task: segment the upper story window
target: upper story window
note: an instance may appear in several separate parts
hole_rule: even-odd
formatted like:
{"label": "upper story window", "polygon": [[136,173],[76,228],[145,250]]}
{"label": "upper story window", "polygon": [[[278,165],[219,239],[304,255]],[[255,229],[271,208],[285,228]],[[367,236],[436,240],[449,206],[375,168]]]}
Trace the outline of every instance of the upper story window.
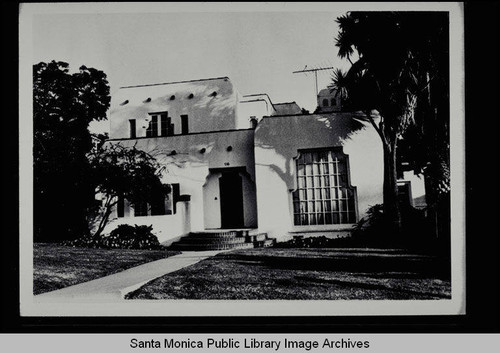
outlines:
{"label": "upper story window", "polygon": [[136,120],[134,119],[130,119],[129,122],[129,137],[132,138],[136,138]]}
{"label": "upper story window", "polygon": [[[172,184],[164,184],[165,189],[165,193],[157,193],[149,202],[145,201],[138,201],[132,205],[134,217],[146,216],[169,215],[176,214],[176,203],[179,198],[179,183],[174,183]],[[117,213],[118,217],[124,217],[125,202],[123,197],[120,197],[117,207]]]}
{"label": "upper story window", "polygon": [[171,119],[172,118],[168,117],[168,113],[161,113],[160,116],[160,123],[161,131],[160,129],[161,136],[170,136],[174,135],[174,124],[171,123]]}
{"label": "upper story window", "polygon": [[146,137],[157,137],[158,135],[158,116],[156,115],[152,115],[151,117],[151,121],[150,121],[147,129],[146,130]]}
{"label": "upper story window", "polygon": [[299,157],[296,161],[297,190],[292,193],[293,199],[294,225],[325,225],[354,223],[357,221],[356,188],[349,185],[348,156],[344,154],[339,147],[330,149],[299,151]]}
{"label": "upper story window", "polygon": [[189,133],[188,116],[189,115],[181,115],[181,134],[187,134]]}
{"label": "upper story window", "polygon": [[324,107],[326,107],[330,104],[328,104],[328,99],[324,98],[322,102]]}
{"label": "upper story window", "polygon": [[336,98],[332,98],[331,101],[331,106],[336,106],[337,105],[337,101]]}

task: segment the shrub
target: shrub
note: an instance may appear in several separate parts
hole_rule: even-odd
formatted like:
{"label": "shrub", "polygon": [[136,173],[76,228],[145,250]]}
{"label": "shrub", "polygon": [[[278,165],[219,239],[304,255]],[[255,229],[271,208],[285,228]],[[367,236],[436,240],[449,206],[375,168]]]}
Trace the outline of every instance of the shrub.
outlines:
{"label": "shrub", "polygon": [[353,237],[357,242],[366,246],[390,247],[420,248],[424,249],[431,244],[429,224],[425,216],[425,210],[414,209],[412,206],[401,208],[401,215],[402,225],[400,234],[392,234],[388,233],[388,221],[383,212],[383,205],[377,204],[369,208],[365,217],[358,222],[354,228]]}
{"label": "shrub", "polygon": [[154,250],[165,249],[160,244],[156,236],[152,232],[152,226],[138,225],[133,226],[125,224],[123,224],[114,229],[109,235],[103,235],[96,237],[85,237],[62,243],[67,246],[82,247],[116,249],[116,248],[127,249],[143,249]]}
{"label": "shrub", "polygon": [[350,237],[338,238],[327,238],[326,236],[308,237],[304,238],[303,236],[295,236],[294,238],[288,241],[275,243],[273,247],[282,248],[337,248],[350,247],[354,246],[352,239]]}
{"label": "shrub", "polygon": [[425,211],[416,209],[412,207],[408,207],[401,210],[402,218],[402,230],[400,234],[394,235],[388,232],[387,220],[383,212],[383,205],[377,204],[368,209],[365,217],[360,220],[353,228],[352,237],[336,238],[334,239],[323,236],[317,237],[309,237],[297,236],[286,242],[275,243],[275,247],[282,248],[338,248],[361,247],[386,248],[403,248],[427,252],[432,251],[435,246],[430,236],[431,234],[428,223],[425,216]]}

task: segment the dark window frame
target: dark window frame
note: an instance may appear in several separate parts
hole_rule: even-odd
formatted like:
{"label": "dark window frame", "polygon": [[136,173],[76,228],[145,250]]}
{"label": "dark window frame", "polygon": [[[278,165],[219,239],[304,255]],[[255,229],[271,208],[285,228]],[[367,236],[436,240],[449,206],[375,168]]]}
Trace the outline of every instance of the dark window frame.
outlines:
{"label": "dark window frame", "polygon": [[358,205],[356,187],[350,186],[350,179],[349,156],[343,153],[342,147],[328,148],[300,150],[296,159],[296,177],[297,187],[292,193],[293,225],[298,226],[306,226],[352,224],[358,221]]}
{"label": "dark window frame", "polygon": [[132,138],[136,138],[137,136],[136,130],[137,132],[136,125],[136,119],[129,119],[129,137]]}
{"label": "dark window frame", "polygon": [[180,116],[181,120],[181,134],[184,135],[189,134],[189,124],[188,115],[185,114]]}

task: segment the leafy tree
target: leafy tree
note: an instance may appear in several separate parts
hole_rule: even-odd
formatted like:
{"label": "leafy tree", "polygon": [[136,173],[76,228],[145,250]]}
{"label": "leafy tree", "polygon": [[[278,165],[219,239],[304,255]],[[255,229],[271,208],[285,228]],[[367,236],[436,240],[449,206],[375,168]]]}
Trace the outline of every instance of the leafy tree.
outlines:
{"label": "leafy tree", "polygon": [[53,61],[49,63],[42,62],[33,66],[34,142],[33,152],[34,160],[34,228],[35,241],[58,241],[65,239],[77,238],[87,231],[85,213],[92,200],[92,186],[88,181],[89,164],[86,155],[92,149],[92,139],[87,127],[92,120],[100,121],[105,119],[110,100],[108,83],[105,74],[98,70],[81,66],[78,72],[70,74],[68,63]]}
{"label": "leafy tree", "polygon": [[[401,228],[401,216],[397,200],[397,150],[410,126],[424,126],[423,120],[430,120],[427,114],[440,94],[441,104],[447,104],[446,87],[442,84],[448,79],[442,62],[447,59],[447,19],[442,13],[394,12],[350,12],[336,20],[339,25],[339,32],[336,42],[339,57],[347,59],[352,65],[346,73],[336,69],[333,76],[333,86],[346,100],[346,104],[350,109],[364,112],[367,119],[376,130],[382,142],[384,158],[384,214],[388,217],[396,234]],[[432,88],[441,84],[439,92],[432,92]],[[432,124],[427,124],[427,130],[433,130]],[[418,135],[420,139],[425,135],[422,131]],[[434,121],[444,118],[435,116]]]}
{"label": "leafy tree", "polygon": [[89,154],[90,168],[90,176],[95,186],[95,193],[102,197],[102,203],[89,213],[89,220],[94,229],[93,237],[99,237],[110,219],[112,211],[121,198],[126,199],[132,203],[147,202],[157,199],[159,195],[164,195],[169,191],[167,186],[161,183],[160,177],[163,170],[154,157],[134,146],[127,148],[119,144],[106,144],[101,148],[96,150]]}

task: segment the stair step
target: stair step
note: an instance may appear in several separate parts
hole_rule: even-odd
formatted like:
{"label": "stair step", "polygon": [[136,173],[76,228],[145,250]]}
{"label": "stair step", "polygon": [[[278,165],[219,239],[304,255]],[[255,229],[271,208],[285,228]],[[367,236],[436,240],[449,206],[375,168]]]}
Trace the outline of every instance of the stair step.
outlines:
{"label": "stair step", "polygon": [[182,238],[178,242],[178,243],[201,244],[236,244],[243,243],[247,242],[245,237],[220,237],[216,238],[212,237],[188,237],[190,236]]}
{"label": "stair step", "polygon": [[190,251],[217,250],[242,249],[248,248],[272,246],[275,242],[275,239],[268,238],[267,233],[249,234],[249,231],[242,231],[212,232],[192,232],[185,236],[170,246],[170,249]]}

